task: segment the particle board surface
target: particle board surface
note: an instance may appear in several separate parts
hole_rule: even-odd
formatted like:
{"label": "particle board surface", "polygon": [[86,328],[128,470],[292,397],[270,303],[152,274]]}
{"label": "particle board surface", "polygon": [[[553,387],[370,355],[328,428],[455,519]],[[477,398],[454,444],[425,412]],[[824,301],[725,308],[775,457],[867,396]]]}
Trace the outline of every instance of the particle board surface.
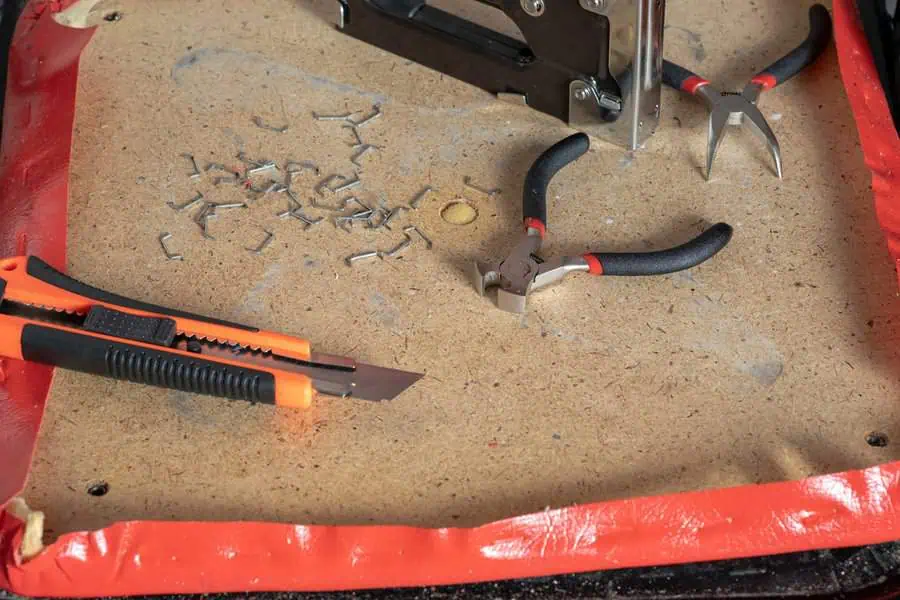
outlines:
{"label": "particle board surface", "polygon": [[[103,23],[83,57],[71,179],[69,272],[84,281],[128,296],[308,338],[316,349],[386,366],[424,372],[427,376],[391,404],[323,398],[306,414],[171,392],[61,371],[56,376],[25,498],[46,513],[52,535],[128,519],[245,519],[311,523],[398,523],[435,526],[469,525],[553,506],[788,479],[877,464],[900,457],[897,283],[873,214],[869,183],[832,48],[814,68],[760,102],[783,146],[786,180],[777,181],[764,148],[747,132],[732,132],[722,145],[712,182],[704,183],[705,107],[666,89],[661,127],[645,149],[633,154],[595,140],[591,152],[561,173],[550,188],[548,256],[596,250],[638,250],[680,243],[711,222],[726,221],[736,227],[733,243],[714,260],[689,272],[651,279],[602,279],[573,275],[564,284],[533,295],[526,316],[504,314],[474,292],[466,277],[472,259],[502,256],[519,234],[522,176],[541,150],[572,132],[563,124],[336,33],[325,19],[329,3],[127,0],[104,5],[122,12],[120,21]],[[403,204],[427,183],[440,191],[406,217],[434,239],[433,251],[417,243],[398,259],[345,267],[346,254],[395,245],[400,233],[342,232],[326,222],[309,229],[273,216],[287,206],[273,194],[210,222],[215,240],[205,240],[189,217],[167,207],[201,193],[217,203],[242,199],[241,190],[190,179],[182,153],[232,165],[237,151],[274,160],[313,160],[326,173],[350,174],[351,135],[337,123],[313,121],[311,112],[367,111],[379,103],[385,115],[360,131],[379,150],[363,158],[361,198]],[[806,36],[808,2],[683,0],[668,3],[666,55],[736,90],[754,73]],[[441,220],[440,208],[462,195],[471,199],[479,218],[467,227]],[[464,189],[463,176],[503,192],[490,199]],[[165,261],[157,240],[164,230],[184,262]],[[281,135],[254,127],[254,115],[290,129]],[[892,441],[883,449],[865,443],[868,432],[883,431]],[[245,250],[261,242],[267,228],[276,240],[259,257]],[[315,177],[294,180],[308,205]],[[109,494],[90,497],[87,486],[108,481]]]}

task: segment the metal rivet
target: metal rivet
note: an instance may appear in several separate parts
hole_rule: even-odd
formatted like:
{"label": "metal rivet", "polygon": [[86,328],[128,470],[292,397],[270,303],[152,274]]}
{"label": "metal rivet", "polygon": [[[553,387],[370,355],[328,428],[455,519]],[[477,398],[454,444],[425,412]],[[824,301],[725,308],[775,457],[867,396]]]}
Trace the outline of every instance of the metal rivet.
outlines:
{"label": "metal rivet", "polygon": [[545,7],[544,0],[521,0],[521,4],[522,8],[529,16],[538,17],[544,13]]}

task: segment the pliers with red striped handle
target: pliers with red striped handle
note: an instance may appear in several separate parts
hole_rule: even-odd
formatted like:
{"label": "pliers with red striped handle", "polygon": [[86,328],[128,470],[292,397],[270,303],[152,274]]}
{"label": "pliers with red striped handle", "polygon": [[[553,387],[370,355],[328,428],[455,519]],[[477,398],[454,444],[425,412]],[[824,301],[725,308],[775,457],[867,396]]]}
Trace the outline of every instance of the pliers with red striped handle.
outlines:
{"label": "pliers with red striped handle", "polygon": [[498,308],[519,314],[525,311],[527,297],[530,292],[561,280],[569,273],[581,271],[596,275],[619,276],[644,276],[661,275],[692,268],[711,258],[728,244],[732,235],[732,228],[723,222],[714,225],[694,239],[680,246],[662,251],[631,253],[590,253],[580,256],[543,260],[537,256],[546,234],[547,213],[546,196],[548,187],[555,174],[587,152],[590,143],[587,135],[578,133],[559,142],[543,153],[530,168],[525,180],[523,203],[525,234],[505,259],[492,263],[475,262],[472,275],[475,288],[483,296],[490,287],[498,287]]}
{"label": "pliers with red striped handle", "polygon": [[707,80],[682,67],[667,60],[663,64],[663,82],[673,88],[701,98],[706,102],[710,111],[708,133],[706,179],[709,180],[714,160],[728,125],[740,125],[747,121],[754,131],[763,138],[774,160],[776,173],[779,178],[783,177],[782,157],[778,141],[767,121],[756,106],[762,92],[770,90],[792,78],[814,62],[826,49],[831,38],[832,24],[828,10],[822,4],[815,4],[809,9],[810,31],[806,40],[791,52],[754,77],[745,87],[741,93],[725,92],[716,88]]}

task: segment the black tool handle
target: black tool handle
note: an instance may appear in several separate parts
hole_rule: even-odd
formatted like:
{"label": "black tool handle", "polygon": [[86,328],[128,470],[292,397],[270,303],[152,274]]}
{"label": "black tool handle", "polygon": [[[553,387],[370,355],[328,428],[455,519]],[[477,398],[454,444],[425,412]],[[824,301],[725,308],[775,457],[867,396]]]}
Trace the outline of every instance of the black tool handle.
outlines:
{"label": "black tool handle", "polygon": [[22,328],[21,351],[24,360],[121,380],[188,392],[269,404],[275,404],[275,376],[269,372],[224,364],[200,358],[188,357],[169,351],[114,341],[45,326],[28,324]]}
{"label": "black tool handle", "polygon": [[578,159],[587,152],[590,146],[590,139],[585,133],[578,133],[560,141],[541,154],[531,167],[526,175],[523,196],[523,210],[526,227],[536,227],[543,232],[547,224],[547,211],[546,196],[548,187],[552,179],[562,168]]}
{"label": "black tool handle", "polygon": [[694,239],[677,247],[661,251],[641,253],[592,253],[585,258],[592,257],[601,263],[599,269],[592,268],[591,272],[599,275],[616,276],[650,276],[667,274],[691,268],[709,260],[729,243],[733,233],[732,227],[724,223],[718,223],[710,228]]}
{"label": "black tool handle", "polygon": [[214,324],[250,332],[259,332],[257,328],[249,326],[146,303],[108,292],[81,282],[57,270],[36,256],[29,256],[26,265],[28,275],[48,284],[85,298],[112,305],[173,317],[184,318],[202,322]]}
{"label": "black tool handle", "polygon": [[664,84],[677,90],[684,91],[693,95],[698,88],[709,83],[708,81],[685,68],[668,60],[663,61],[662,79]]}
{"label": "black tool handle", "polygon": [[815,61],[826,49],[832,36],[832,22],[828,10],[821,4],[815,4],[809,9],[810,32],[805,41],[788,54],[761,72],[751,82],[760,85],[765,90],[771,89],[789,80]]}

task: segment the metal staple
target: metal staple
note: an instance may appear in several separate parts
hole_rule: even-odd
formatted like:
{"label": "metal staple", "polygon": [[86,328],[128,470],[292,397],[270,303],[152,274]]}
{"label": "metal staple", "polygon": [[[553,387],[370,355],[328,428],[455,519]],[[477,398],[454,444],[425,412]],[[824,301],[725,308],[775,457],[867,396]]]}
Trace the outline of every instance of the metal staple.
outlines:
{"label": "metal staple", "polygon": [[286,124],[280,127],[275,127],[266,123],[261,117],[257,116],[253,116],[252,119],[253,123],[258,127],[262,129],[278,133],[283,133],[287,131],[290,126]]}
{"label": "metal staple", "polygon": [[345,258],[345,262],[347,266],[351,267],[357,262],[381,257],[381,254],[377,251],[365,251],[363,252],[357,253],[349,256]]}
{"label": "metal staple", "polygon": [[206,239],[215,240],[215,239],[209,232],[209,218],[217,218],[215,211],[215,207],[210,204],[206,204],[196,218],[196,222],[200,227],[202,236]]}
{"label": "metal staple", "polygon": [[186,159],[190,161],[193,169],[193,171],[190,175],[190,179],[198,179],[202,174],[198,167],[195,159],[193,155],[188,153],[184,153],[180,155]]}
{"label": "metal staple", "polygon": [[315,225],[323,221],[325,217],[320,217],[313,219],[303,214],[299,207],[294,209],[289,209],[275,215],[281,219],[294,218],[304,223],[304,231]]}
{"label": "metal staple", "polygon": [[365,156],[368,153],[377,149],[377,147],[370,144],[363,144],[359,146],[354,147],[359,149],[350,159],[353,164],[360,166],[359,160]]}
{"label": "metal staple", "polygon": [[269,186],[265,189],[263,193],[281,193],[286,192],[288,188],[281,183],[273,180],[270,180]]}
{"label": "metal staple", "polygon": [[400,212],[411,210],[407,207],[403,206],[399,206],[390,210],[390,211],[386,217],[382,222],[381,225],[391,231],[390,223]]}
{"label": "metal staple", "polygon": [[285,171],[290,174],[296,173],[305,170],[312,170],[317,176],[320,172],[319,167],[310,161],[287,161],[285,164]]}
{"label": "metal staple", "polygon": [[360,186],[362,183],[356,174],[352,180],[344,180],[346,181],[337,187],[333,188],[329,188],[333,192],[337,193],[341,193]]}
{"label": "metal staple", "polygon": [[407,234],[405,234],[406,239],[390,250],[382,253],[384,257],[391,257],[395,256],[400,253],[412,244],[412,238]]}
{"label": "metal staple", "polygon": [[[366,228],[376,230],[381,228],[384,224],[389,212],[382,207],[377,207],[367,219],[367,224]],[[375,222],[376,215],[380,217],[380,221]]]}
{"label": "metal staple", "polygon": [[365,117],[361,120],[356,122],[351,121],[356,128],[365,126],[376,119],[382,116],[382,113],[379,105],[375,105],[371,114]]}
{"label": "metal staple", "polygon": [[318,195],[323,196],[326,189],[330,191],[336,191],[331,187],[332,183],[337,183],[342,182],[347,180],[343,176],[335,174],[327,177],[318,184],[314,189],[314,190]]}
{"label": "metal staple", "polygon": [[210,206],[215,210],[224,210],[242,208],[248,208],[248,205],[244,202],[235,202],[233,203],[210,203]]}
{"label": "metal staple", "polygon": [[428,194],[435,191],[431,186],[425,186],[409,203],[409,205],[412,209],[417,210]]}
{"label": "metal staple", "polygon": [[345,121],[349,120],[353,113],[349,113],[338,115],[330,115],[313,112],[312,115],[314,120],[323,121]]}
{"label": "metal staple", "polygon": [[259,167],[264,166],[273,162],[265,159],[252,159],[243,151],[239,151],[236,156],[238,160],[248,165],[255,167]]}
{"label": "metal staple", "polygon": [[361,138],[356,125],[354,124],[349,125],[345,125],[344,128],[349,129],[353,135],[356,141],[356,144],[349,144],[355,149],[356,149],[365,144]]}
{"label": "metal staple", "polygon": [[204,197],[202,193],[197,193],[197,195],[192,199],[181,205],[177,205],[173,202],[169,201],[166,205],[179,212],[185,212],[190,210],[196,206],[202,203]]}
{"label": "metal staple", "polygon": [[418,227],[414,225],[410,225],[403,229],[404,233],[408,235],[410,231],[415,232],[419,237],[425,241],[427,249],[431,250],[433,248],[433,244],[432,240],[427,237]]}
{"label": "metal staple", "polygon": [[160,234],[159,241],[167,260],[176,260],[180,261],[184,258],[182,254],[177,254],[171,253],[167,246],[166,242],[173,237],[171,233],[165,232]]}
{"label": "metal staple", "polygon": [[248,175],[254,175],[258,174],[272,170],[277,169],[276,162],[268,161],[258,166],[250,169],[247,172]]}
{"label": "metal staple", "polygon": [[290,188],[285,190],[289,200],[290,209],[288,210],[293,210],[302,208],[301,204],[294,193]]}
{"label": "metal staple", "polygon": [[489,196],[491,198],[501,193],[501,189],[497,188],[492,189],[488,189],[482,188],[474,184],[472,178],[468,175],[464,177],[464,186],[485,195]]}
{"label": "metal staple", "polygon": [[355,196],[351,196],[344,199],[342,208],[345,209],[349,207],[353,202],[359,206],[364,210],[371,210],[371,208],[360,200]]}
{"label": "metal staple", "polygon": [[267,230],[264,230],[266,234],[266,238],[255,248],[245,248],[250,252],[259,255],[269,246],[275,237],[274,233]]}

